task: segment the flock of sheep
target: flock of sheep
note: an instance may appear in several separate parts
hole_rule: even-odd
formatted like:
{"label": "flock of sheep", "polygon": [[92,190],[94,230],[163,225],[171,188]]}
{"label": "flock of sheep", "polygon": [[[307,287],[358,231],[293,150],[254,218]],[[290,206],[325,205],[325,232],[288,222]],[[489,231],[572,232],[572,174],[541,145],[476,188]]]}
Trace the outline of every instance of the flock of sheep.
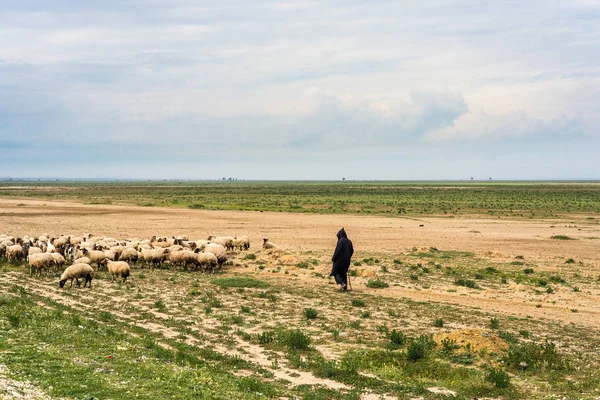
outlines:
{"label": "flock of sheep", "polygon": [[[188,269],[214,272],[222,267],[227,260],[228,254],[233,251],[244,251],[250,249],[250,242],[248,236],[224,236],[220,237],[210,236],[206,239],[191,241],[184,235],[176,237],[158,237],[154,236],[150,239],[131,238],[123,240],[106,237],[98,237],[89,233],[82,236],[63,235],[55,238],[45,234],[38,237],[25,236],[21,238],[0,234],[0,257],[6,256],[9,262],[19,261],[28,263],[32,275],[40,276],[43,271],[47,272],[64,267],[67,263],[72,264],[64,270],[59,283],[61,288],[69,279],[72,287],[74,279],[80,285],[79,279],[85,279],[84,287],[89,283],[90,288],[94,272],[94,265],[97,271],[106,268],[113,280],[120,278],[125,282],[130,275],[132,265],[140,264],[154,268],[166,263]],[[271,249],[277,247],[265,237],[263,241],[263,249]]]}

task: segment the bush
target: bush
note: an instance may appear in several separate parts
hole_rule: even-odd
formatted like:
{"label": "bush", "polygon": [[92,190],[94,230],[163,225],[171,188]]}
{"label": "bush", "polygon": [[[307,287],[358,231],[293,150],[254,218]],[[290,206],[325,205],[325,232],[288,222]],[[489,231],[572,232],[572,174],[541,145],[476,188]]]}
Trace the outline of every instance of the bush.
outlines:
{"label": "bush", "polygon": [[262,344],[269,344],[273,342],[275,338],[275,333],[272,331],[266,331],[260,334],[259,334],[257,338],[259,343]]}
{"label": "bush", "polygon": [[434,327],[440,328],[444,326],[444,320],[441,318],[436,318],[433,323]]}
{"label": "bush", "polygon": [[566,235],[554,235],[550,237],[552,238],[550,239],[563,240],[574,240],[574,239]]}
{"label": "bush", "polygon": [[493,317],[490,320],[490,328],[493,329],[498,329],[499,327],[499,320],[497,318]]}
{"label": "bush", "polygon": [[252,253],[247,254],[244,258],[246,260],[255,260],[257,258],[256,254]]}
{"label": "bush", "polygon": [[526,274],[529,275],[529,274],[533,274],[534,273],[534,269],[532,268],[526,268],[522,271]]}
{"label": "bush", "polygon": [[288,330],[281,332],[278,336],[278,341],[282,344],[290,349],[303,350],[309,349],[310,342],[310,337],[301,331],[299,330]]}
{"label": "bush", "polygon": [[389,284],[379,279],[374,279],[376,280],[369,280],[366,285],[367,287],[372,288],[385,288],[389,287]]}
{"label": "bush", "polygon": [[459,278],[455,280],[455,285],[467,287],[468,288],[477,289],[478,287],[475,281],[461,278]]}
{"label": "bush", "polygon": [[305,308],[303,312],[304,317],[307,319],[314,319],[316,318],[318,314],[317,310],[316,310],[312,308]]}
{"label": "bush", "polygon": [[304,261],[298,263],[297,262],[296,267],[302,269],[307,269],[309,266],[308,262]]}
{"label": "bush", "polygon": [[395,330],[391,330],[393,331],[390,334],[390,340],[392,344],[399,346],[401,346],[405,344],[407,339],[406,335],[402,332],[399,332]]}
{"label": "bush", "polygon": [[416,361],[425,357],[428,351],[435,347],[435,343],[431,336],[422,335],[421,337],[411,339],[408,346],[406,354],[408,360],[412,361]]}
{"label": "bush", "polygon": [[510,377],[508,373],[503,370],[499,368],[493,368],[488,371],[486,377],[486,381],[491,382],[497,388],[505,388],[509,387],[510,383]]}
{"label": "bush", "polygon": [[554,344],[548,341],[543,344],[529,343],[525,343],[521,345],[513,345],[503,359],[506,365],[514,369],[529,370],[538,370],[545,369],[556,370],[567,369],[567,364],[557,352]]}

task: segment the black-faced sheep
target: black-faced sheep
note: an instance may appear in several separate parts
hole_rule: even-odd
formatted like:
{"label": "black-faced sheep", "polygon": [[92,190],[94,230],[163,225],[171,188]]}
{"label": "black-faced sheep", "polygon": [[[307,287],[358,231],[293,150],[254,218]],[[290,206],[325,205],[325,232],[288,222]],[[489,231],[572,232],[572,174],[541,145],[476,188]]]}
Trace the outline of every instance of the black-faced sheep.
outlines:
{"label": "black-faced sheep", "polygon": [[123,282],[124,284],[131,273],[130,267],[127,262],[121,261],[114,261],[116,262],[109,261],[107,264],[108,271],[112,278],[111,280],[114,281],[115,278],[123,278]]}
{"label": "black-faced sheep", "polygon": [[93,280],[94,270],[90,265],[86,264],[77,263],[72,265],[65,269],[63,273],[60,278],[59,285],[62,289],[63,288],[67,280],[71,280],[71,288],[73,285],[73,281],[75,278],[78,288],[80,285],[79,279],[85,279],[84,288],[89,282],[89,286],[91,289],[92,278]]}
{"label": "black-faced sheep", "polygon": [[274,249],[278,247],[274,244],[275,243],[270,242],[268,238],[263,238],[263,246],[262,244],[263,249]]}

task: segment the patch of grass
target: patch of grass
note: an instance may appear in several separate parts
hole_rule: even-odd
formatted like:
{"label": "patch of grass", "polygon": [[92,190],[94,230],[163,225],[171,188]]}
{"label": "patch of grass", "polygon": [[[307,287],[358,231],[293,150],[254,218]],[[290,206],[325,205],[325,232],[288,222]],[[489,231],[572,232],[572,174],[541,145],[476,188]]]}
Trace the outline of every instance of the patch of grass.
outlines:
{"label": "patch of grass", "polygon": [[458,286],[463,286],[468,288],[477,289],[479,288],[476,282],[472,280],[461,278],[459,278],[455,280],[454,284]]}
{"label": "patch of grass", "polygon": [[568,369],[568,364],[556,350],[556,346],[550,342],[546,342],[542,344],[538,344],[531,342],[521,344],[513,344],[506,355],[504,356],[503,361],[507,366],[515,370],[564,370]]}
{"label": "patch of grass", "polygon": [[529,275],[529,274],[533,274],[534,273],[534,269],[532,268],[526,268],[522,271],[526,274]]}
{"label": "patch of grass", "polygon": [[248,253],[250,254],[246,254],[243,259],[246,260],[256,260],[257,257],[256,254],[252,253]]}
{"label": "patch of grass", "polygon": [[303,314],[305,318],[309,320],[316,319],[318,315],[318,311],[312,308],[306,308],[303,310]]}
{"label": "patch of grass", "polygon": [[286,330],[279,333],[277,338],[279,343],[285,346],[289,349],[302,350],[308,350],[311,342],[310,337],[302,331],[295,329]]}
{"label": "patch of grass", "polygon": [[307,269],[309,267],[309,263],[307,261],[303,261],[296,264],[296,267],[302,269]]}
{"label": "patch of grass", "polygon": [[389,284],[384,281],[379,279],[375,279],[375,280],[370,279],[367,283],[366,286],[370,288],[385,288],[389,287]]}
{"label": "patch of grass", "polygon": [[565,263],[566,264],[574,264],[576,261],[572,258],[570,258],[566,260]]}
{"label": "patch of grass", "polygon": [[435,343],[431,336],[424,336],[424,335],[417,338],[413,338],[409,341],[408,346],[406,352],[406,356],[409,361],[416,361],[425,358],[427,354],[431,349],[435,347]]}
{"label": "patch of grass", "polygon": [[575,240],[575,239],[566,235],[554,235],[550,237],[552,238],[550,239],[561,240]]}
{"label": "patch of grass", "polygon": [[438,318],[434,320],[433,325],[435,327],[440,328],[444,326],[444,322],[443,318]]}
{"label": "patch of grass", "polygon": [[153,305],[158,311],[163,313],[167,311],[167,310],[166,306],[162,300],[157,300]]}
{"label": "patch of grass", "polygon": [[391,343],[397,346],[402,346],[406,343],[407,339],[407,337],[403,332],[397,331],[395,329],[390,333],[389,338]]}
{"label": "patch of grass", "polygon": [[499,327],[499,322],[498,318],[494,317],[493,316],[490,320],[490,328],[493,329],[498,329]]}
{"label": "patch of grass", "polygon": [[497,388],[508,388],[510,385],[510,378],[509,374],[505,371],[499,368],[491,368],[486,375],[485,380],[493,384]]}
{"label": "patch of grass", "polygon": [[265,288],[271,286],[267,282],[257,279],[250,277],[233,277],[229,278],[221,278],[215,279],[210,283],[226,288],[238,287],[249,288]]}

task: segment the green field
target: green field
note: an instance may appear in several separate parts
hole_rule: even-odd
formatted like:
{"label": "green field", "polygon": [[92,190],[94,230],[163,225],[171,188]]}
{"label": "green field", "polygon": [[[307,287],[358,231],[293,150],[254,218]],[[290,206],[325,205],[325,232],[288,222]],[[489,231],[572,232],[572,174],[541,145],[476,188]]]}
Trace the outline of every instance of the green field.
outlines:
{"label": "green field", "polygon": [[204,182],[157,181],[141,182],[6,182],[0,182],[0,195],[28,198],[57,199],[69,199],[91,204],[134,204],[145,206],[187,207],[193,209],[243,210],[318,213],[360,213],[389,215],[487,215],[503,217],[524,217],[528,218],[551,217],[577,213],[600,213],[600,183],[592,182],[357,182],[222,182],[218,181]]}

